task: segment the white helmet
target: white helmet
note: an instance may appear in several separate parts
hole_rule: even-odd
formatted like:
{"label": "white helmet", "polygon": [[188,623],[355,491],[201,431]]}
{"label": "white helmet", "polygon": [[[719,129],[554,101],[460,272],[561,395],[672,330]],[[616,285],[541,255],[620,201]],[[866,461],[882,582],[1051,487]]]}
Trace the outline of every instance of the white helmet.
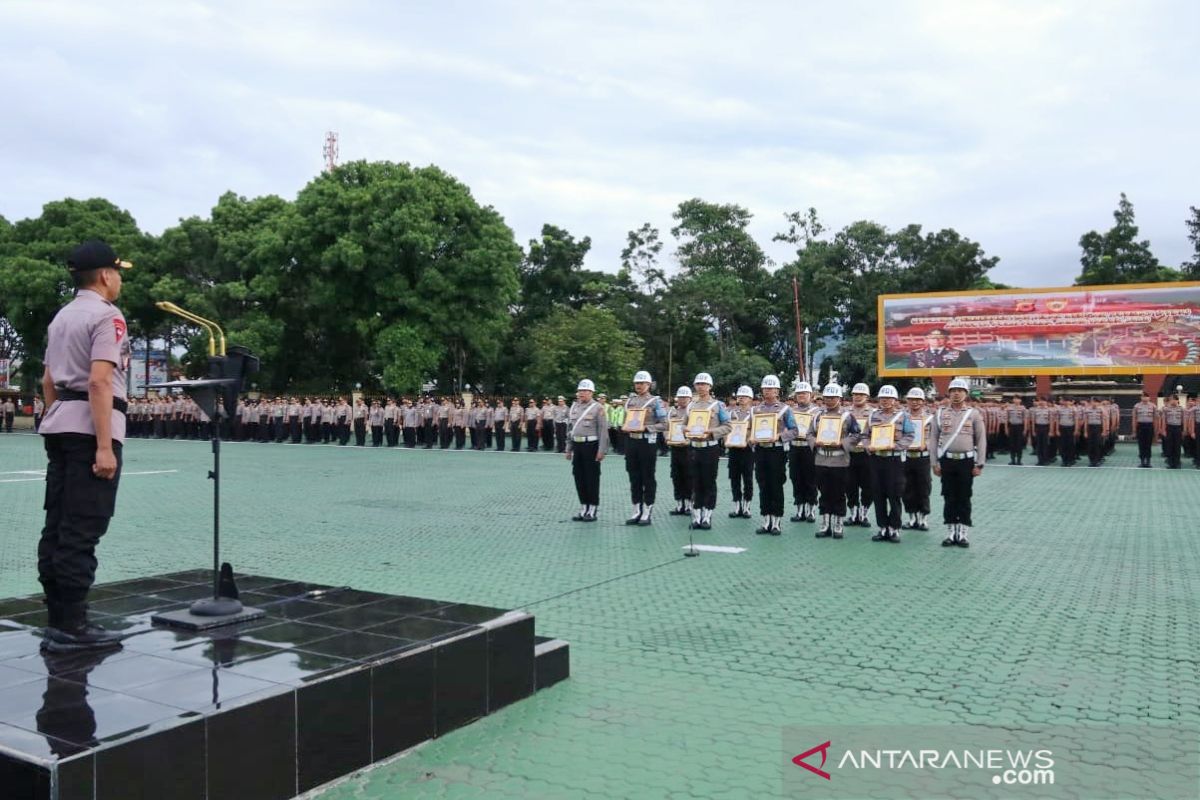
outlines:
{"label": "white helmet", "polygon": [[588,379],[582,379],[579,383],[577,387],[577,391],[581,391],[585,390],[590,391],[595,391],[595,386],[592,380]]}
{"label": "white helmet", "polygon": [[693,396],[692,389],[686,386],[681,386],[677,391],[675,397],[685,397],[689,398]]}
{"label": "white helmet", "polygon": [[969,386],[968,381],[964,378],[955,378],[950,383],[948,389],[961,389],[969,392]]}
{"label": "white helmet", "polygon": [[761,384],[761,388],[765,389],[770,388],[778,389],[782,387],[778,376],[774,375],[767,375],[763,377]]}
{"label": "white helmet", "polygon": [[878,392],[878,398],[887,398],[898,399],[898,393],[895,387],[891,385],[883,385]]}
{"label": "white helmet", "polygon": [[754,394],[750,386],[744,385],[740,386],[736,393],[736,397],[746,397],[753,398]]}
{"label": "white helmet", "polygon": [[908,399],[916,399],[925,400],[925,393],[921,388],[913,387],[907,392],[906,397]]}
{"label": "white helmet", "polygon": [[710,386],[714,383],[710,374],[702,371],[701,373],[697,374],[692,384],[706,384]]}
{"label": "white helmet", "polygon": [[851,394],[861,394],[870,395],[870,390],[867,384],[863,383],[856,383],[852,389]]}
{"label": "white helmet", "polygon": [[646,383],[651,383],[652,379],[650,373],[643,370],[636,373],[633,378],[633,383],[645,382]]}
{"label": "white helmet", "polygon": [[811,393],[812,389],[811,385],[805,381],[799,381],[794,385],[793,394],[797,393],[806,392]]}
{"label": "white helmet", "polygon": [[822,393],[823,397],[836,397],[841,398],[843,395],[841,387],[833,383],[829,383],[825,385]]}

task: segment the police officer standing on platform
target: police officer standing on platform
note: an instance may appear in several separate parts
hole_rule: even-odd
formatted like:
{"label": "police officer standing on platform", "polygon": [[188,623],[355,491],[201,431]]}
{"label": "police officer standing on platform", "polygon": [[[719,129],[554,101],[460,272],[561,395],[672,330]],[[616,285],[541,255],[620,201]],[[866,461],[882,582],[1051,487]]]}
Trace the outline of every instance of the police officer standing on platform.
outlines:
{"label": "police officer standing on platform", "polygon": [[925,393],[921,388],[913,387],[906,395],[908,415],[914,426],[914,438],[907,451],[904,464],[904,479],[903,502],[909,518],[905,526],[911,529],[928,531],[927,518],[930,512],[931,472],[929,448],[929,435],[932,417],[925,409]]}
{"label": "police officer standing on platform", "polygon": [[746,440],[741,447],[731,447],[726,444],[727,454],[727,468],[734,508],[729,514],[730,518],[751,518],[750,508],[753,498],[755,457],[753,445],[750,440],[749,424],[754,400],[754,393],[749,385],[740,386],[736,394],[736,405],[729,409],[731,422],[746,422]]}
{"label": "police officer standing on platform", "polygon": [[[691,529],[711,530],[711,518],[717,502],[717,479],[719,464],[719,440],[730,432],[729,415],[723,403],[711,395],[712,379],[708,373],[699,373],[694,380],[695,395],[687,410],[689,416],[686,433],[689,443],[689,471],[691,480],[693,507]],[[709,411],[707,426],[700,430],[693,430],[691,416],[693,411]]]}
{"label": "police officer standing on platform", "polygon": [[[901,541],[899,531],[901,523],[904,476],[903,467],[907,449],[913,442],[915,430],[905,410],[898,407],[899,396],[894,386],[886,385],[880,388],[878,396],[879,407],[869,415],[863,434],[872,475],[872,486],[878,532],[872,537],[872,541],[897,543]],[[874,429],[891,426],[892,435],[890,444],[872,445],[870,440]]]}
{"label": "police officer standing on platform", "polygon": [[[790,519],[794,522],[815,522],[817,513],[817,490],[815,460],[815,453],[808,441],[809,429],[798,430],[797,438],[792,441],[789,451],[789,473],[796,512]],[[800,381],[795,385],[793,415],[807,414],[810,420],[820,410],[820,406],[812,403],[812,387],[807,381]],[[801,421],[797,418],[798,427]]]}
{"label": "police officer standing on platform", "polygon": [[97,564],[94,552],[114,513],[122,460],[122,444],[125,437],[126,378],[130,349],[125,318],[114,304],[122,289],[122,270],[132,266],[118,258],[110,246],[92,239],[75,248],[67,263],[77,290],[75,299],[56,315],[49,328],[42,389],[49,406],[40,430],[48,457],[45,500],[45,523],[38,546],[38,569],[48,611],[48,622],[42,647],[50,652],[119,647],[121,636],[88,624],[86,598],[94,581]]}
{"label": "police officer standing on platform", "polygon": [[[629,411],[642,411],[641,423],[636,429],[626,425],[625,461],[630,484],[633,509],[631,517],[625,521],[627,525],[649,526],[652,521],[652,511],[656,498],[657,484],[656,480],[657,438],[666,428],[667,411],[657,396],[650,394],[652,379],[648,371],[639,371],[633,377],[634,395],[627,399],[625,406],[627,424],[630,419]],[[542,424],[553,425],[552,417]]]}
{"label": "police officer standing on platform", "polygon": [[751,409],[751,432],[755,427],[754,418],[767,415],[774,416],[774,437],[769,441],[755,440],[753,450],[756,476],[759,490],[759,507],[765,523],[755,532],[776,536],[781,535],[781,523],[784,511],[787,458],[790,443],[798,434],[796,423],[790,406],[780,400],[781,383],[777,375],[765,375],[761,382],[762,402]]}
{"label": "police officer standing on platform", "polygon": [[607,419],[603,406],[592,398],[595,388],[591,379],[583,379],[578,384],[575,401],[570,408],[568,418],[568,436],[565,457],[571,461],[577,494],[581,505],[580,511],[571,518],[575,521],[596,522],[599,500],[601,464],[608,450],[608,430]]}
{"label": "police officer standing on platform", "polygon": [[956,378],[949,385],[950,406],[938,408],[931,431],[930,449],[935,455],[934,474],[940,476],[944,503],[944,521],[950,534],[941,542],[943,546],[969,547],[968,535],[971,525],[971,500],[974,478],[981,474],[986,456],[986,425],[979,411],[968,406],[965,402],[969,391],[967,380]]}

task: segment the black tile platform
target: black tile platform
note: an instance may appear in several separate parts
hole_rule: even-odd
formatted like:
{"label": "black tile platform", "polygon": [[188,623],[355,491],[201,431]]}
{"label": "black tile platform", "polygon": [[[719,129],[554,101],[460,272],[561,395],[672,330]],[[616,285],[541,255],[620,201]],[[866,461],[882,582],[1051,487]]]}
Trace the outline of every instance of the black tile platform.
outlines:
{"label": "black tile platform", "polygon": [[267,612],[264,618],[237,626],[193,632],[152,625],[151,617],[205,595],[210,574],[200,569],[96,586],[92,596],[93,618],[105,627],[128,634],[122,649],[98,654],[42,654],[39,649],[45,613],[38,597],[0,600],[0,795],[4,800],[178,798],[203,800],[288,798],[455,729],[568,676],[567,643],[534,635],[534,618],[525,612],[363,591],[261,576],[238,577],[244,600]]}

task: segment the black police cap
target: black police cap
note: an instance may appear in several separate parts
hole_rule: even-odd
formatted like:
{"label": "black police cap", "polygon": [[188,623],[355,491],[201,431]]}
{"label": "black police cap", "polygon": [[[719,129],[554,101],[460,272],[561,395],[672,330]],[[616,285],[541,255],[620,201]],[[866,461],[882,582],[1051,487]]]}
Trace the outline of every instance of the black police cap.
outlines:
{"label": "black police cap", "polygon": [[111,246],[100,240],[93,239],[83,242],[74,249],[68,259],[67,264],[68,270],[74,273],[89,271],[102,268],[127,269],[133,267],[132,263],[119,259]]}

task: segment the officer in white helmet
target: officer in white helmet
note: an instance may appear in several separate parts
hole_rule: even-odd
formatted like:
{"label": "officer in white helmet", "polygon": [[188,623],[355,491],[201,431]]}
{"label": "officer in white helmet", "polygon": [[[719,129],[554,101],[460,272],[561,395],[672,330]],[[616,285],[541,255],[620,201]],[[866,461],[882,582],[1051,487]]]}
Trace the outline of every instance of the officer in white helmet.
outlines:
{"label": "officer in white helmet", "polygon": [[744,385],[739,387],[736,394],[737,405],[730,409],[731,430],[734,423],[745,423],[746,434],[740,446],[732,446],[726,436],[726,447],[728,459],[728,471],[734,507],[728,516],[732,518],[751,518],[750,505],[753,499],[754,473],[755,458],[753,445],[749,436],[749,423],[752,412],[754,393],[750,386]]}
{"label": "officer in white helmet", "polygon": [[691,483],[688,459],[689,451],[684,433],[687,417],[687,408],[694,396],[689,386],[679,386],[675,396],[675,404],[668,413],[666,438],[670,456],[670,472],[676,506],[669,513],[673,515],[686,516],[692,514]]}
{"label": "officer in white helmet", "polygon": [[572,461],[572,468],[581,509],[572,519],[577,522],[596,522],[600,495],[601,464],[608,450],[608,425],[603,406],[593,398],[595,387],[590,379],[582,379],[577,386],[576,399],[568,412],[568,438],[564,457]]}
{"label": "officer in white helmet", "polygon": [[625,460],[630,483],[633,512],[626,525],[650,526],[652,519],[652,510],[656,499],[657,485],[656,479],[657,439],[667,428],[667,411],[658,396],[651,394],[652,376],[645,370],[636,373],[633,378],[634,394],[625,400],[622,433],[626,437]]}
{"label": "officer in white helmet", "polygon": [[903,465],[907,450],[914,438],[915,430],[904,409],[899,406],[899,394],[893,385],[883,385],[877,395],[879,407],[869,415],[863,437],[869,455],[876,520],[879,529],[871,541],[900,543],[901,507],[904,476]]}
{"label": "officer in white helmet", "polygon": [[[850,514],[845,523],[869,528],[868,512],[872,501],[871,469],[864,442],[854,445],[850,452],[850,463],[847,474],[847,503]],[[870,402],[870,389],[868,385],[860,382],[855,384],[851,391],[851,401],[850,412],[854,416],[860,431],[865,431],[871,414],[874,409]]]}
{"label": "officer in white helmet", "polygon": [[843,535],[843,517],[846,512],[846,475],[849,465],[851,448],[858,443],[860,434],[857,422],[850,412],[841,408],[842,390],[840,386],[829,382],[822,391],[823,407],[817,412],[808,436],[810,447],[814,448],[814,454],[821,518],[815,537],[841,539]]}
{"label": "officer in white helmet", "polygon": [[[766,375],[761,382],[762,402],[753,407],[751,426],[755,448],[755,470],[759,486],[760,512],[764,519],[763,525],[756,531],[760,534],[780,535],[785,502],[784,491],[786,480],[787,455],[792,441],[797,436],[798,430],[791,407],[780,399],[780,379],[775,375]],[[763,436],[766,431],[771,431],[770,436]]]}
{"label": "officer in white helmet", "polygon": [[796,510],[790,519],[794,522],[815,522],[817,513],[817,488],[814,452],[808,443],[808,436],[814,416],[820,410],[820,406],[812,402],[812,387],[807,381],[799,381],[794,385],[792,411],[797,424],[798,433],[789,450],[788,461],[789,477],[791,482],[793,499]]}
{"label": "officer in white helmet", "polygon": [[717,501],[717,478],[719,463],[719,442],[730,430],[728,412],[724,404],[711,394],[712,376],[703,372],[697,375],[693,382],[695,394],[688,408],[688,419],[686,427],[689,450],[689,469],[692,486],[693,511],[691,528],[709,530]]}
{"label": "officer in white helmet", "polygon": [[905,527],[916,530],[928,531],[927,517],[930,511],[931,470],[930,465],[929,444],[932,415],[925,409],[925,393],[921,388],[913,387],[906,395],[906,400],[908,415],[914,426],[914,437],[908,448],[904,464],[904,481],[903,504],[908,517]]}
{"label": "officer in white helmet", "polygon": [[934,474],[940,476],[944,503],[944,519],[949,535],[942,542],[943,546],[969,547],[968,535],[971,525],[971,500],[974,478],[980,476],[986,457],[986,425],[980,413],[965,403],[970,387],[965,379],[955,378],[949,385],[949,406],[937,409],[931,432],[930,448],[936,459],[933,469]]}

